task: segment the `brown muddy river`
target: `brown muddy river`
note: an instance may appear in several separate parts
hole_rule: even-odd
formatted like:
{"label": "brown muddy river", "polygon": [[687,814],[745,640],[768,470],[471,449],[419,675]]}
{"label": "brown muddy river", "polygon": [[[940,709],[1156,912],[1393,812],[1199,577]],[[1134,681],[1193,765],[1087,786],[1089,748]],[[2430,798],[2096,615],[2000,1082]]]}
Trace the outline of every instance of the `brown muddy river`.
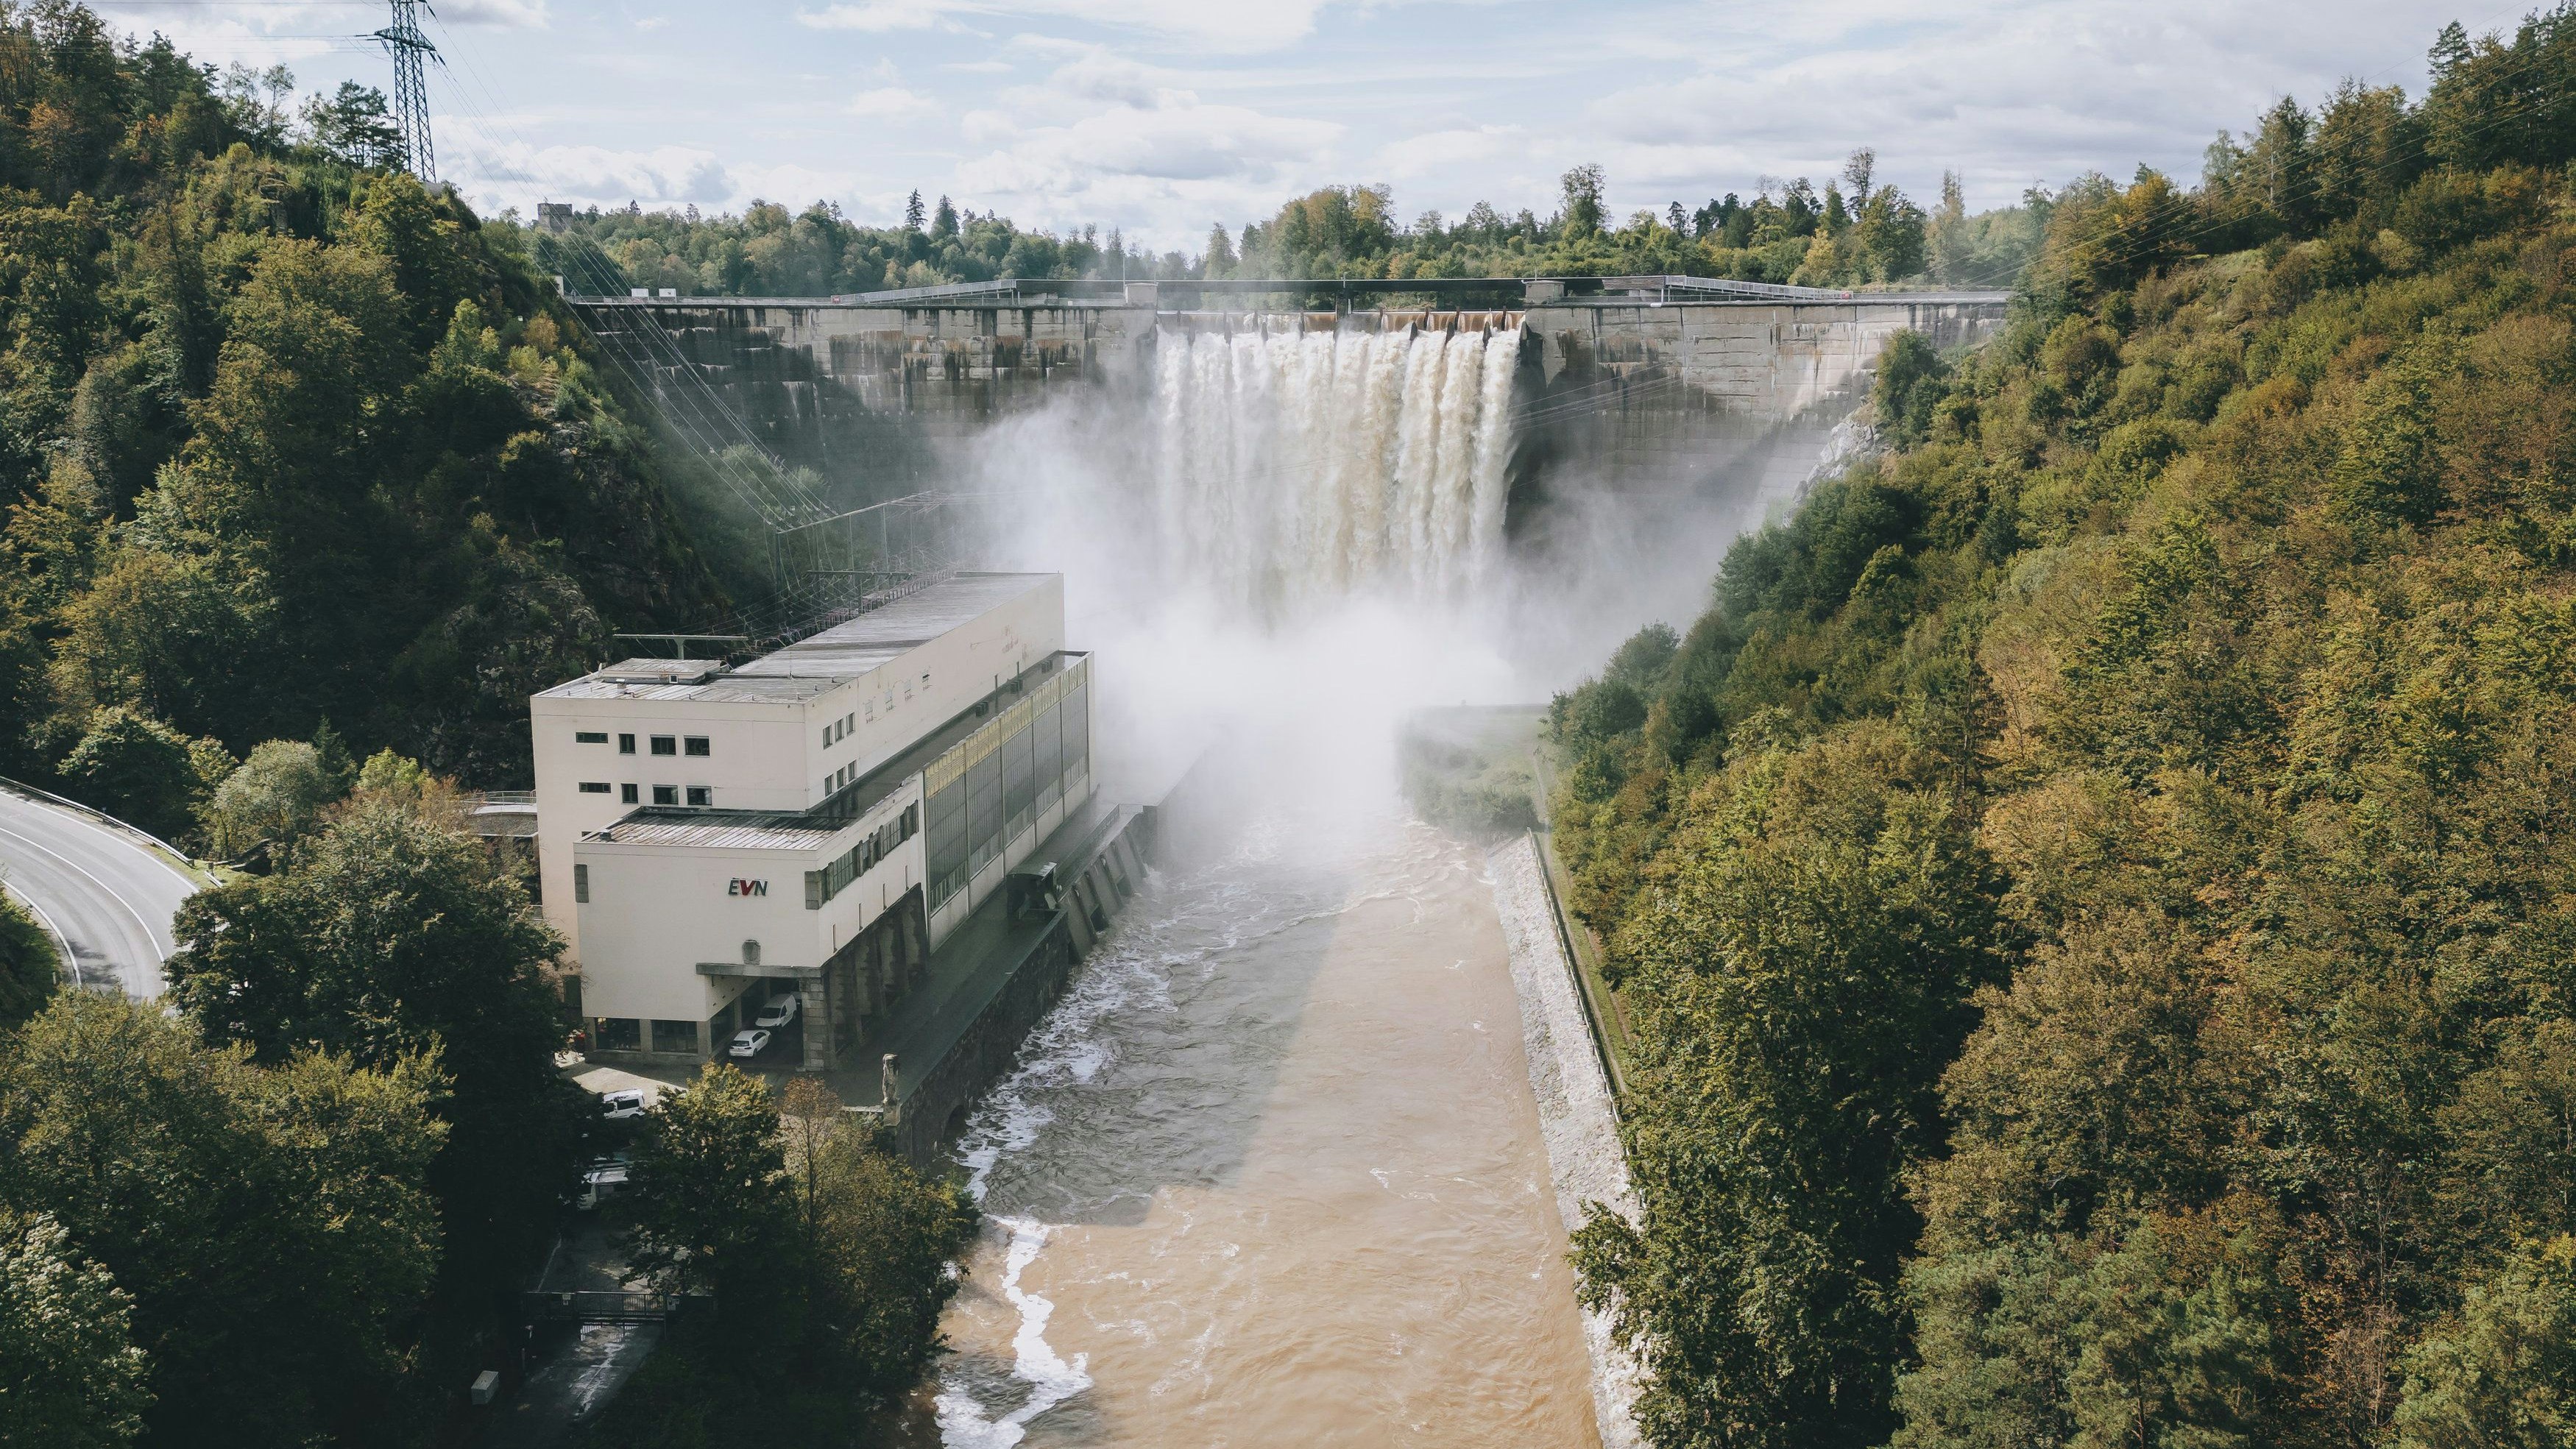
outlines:
{"label": "brown muddy river", "polygon": [[989,1219],[945,1328],[955,1350],[937,1372],[938,1437],[949,1446],[1595,1445],[1584,1351],[1520,1042],[1516,1003],[1480,853],[1390,812],[1332,821],[1269,816],[1207,861],[1162,872],[1127,910],[960,1144]]}

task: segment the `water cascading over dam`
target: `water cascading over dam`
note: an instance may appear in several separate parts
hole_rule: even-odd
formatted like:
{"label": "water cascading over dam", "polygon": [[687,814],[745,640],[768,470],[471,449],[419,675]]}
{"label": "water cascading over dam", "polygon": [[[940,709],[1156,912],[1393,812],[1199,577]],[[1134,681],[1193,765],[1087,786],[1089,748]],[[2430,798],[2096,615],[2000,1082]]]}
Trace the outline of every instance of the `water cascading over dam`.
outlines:
{"label": "water cascading over dam", "polygon": [[1457,600],[1488,580],[1501,558],[1521,333],[1514,319],[1453,313],[1436,325],[1410,324],[1377,332],[1302,328],[1172,329],[1161,339],[1154,374],[1154,517],[1169,578],[1266,616],[1358,592],[1383,591],[1426,600]]}

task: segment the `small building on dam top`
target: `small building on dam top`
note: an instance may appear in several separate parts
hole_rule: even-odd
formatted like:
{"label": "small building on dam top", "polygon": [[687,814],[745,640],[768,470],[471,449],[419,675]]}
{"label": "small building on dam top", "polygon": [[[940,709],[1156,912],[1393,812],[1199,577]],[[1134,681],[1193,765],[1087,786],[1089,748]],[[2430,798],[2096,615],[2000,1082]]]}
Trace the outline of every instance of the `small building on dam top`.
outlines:
{"label": "small building on dam top", "polygon": [[1051,573],[957,573],[749,662],[630,658],[537,694],[531,701],[543,903],[578,969],[578,1004],[594,1061],[688,1067],[722,1055],[759,1020],[771,1034],[745,1064],[848,1074],[842,1097],[900,1120],[930,1107],[917,1152],[991,1075],[1140,879],[1144,811],[1101,801],[1092,765],[1095,710],[1089,656],[1065,648],[1062,577]]}

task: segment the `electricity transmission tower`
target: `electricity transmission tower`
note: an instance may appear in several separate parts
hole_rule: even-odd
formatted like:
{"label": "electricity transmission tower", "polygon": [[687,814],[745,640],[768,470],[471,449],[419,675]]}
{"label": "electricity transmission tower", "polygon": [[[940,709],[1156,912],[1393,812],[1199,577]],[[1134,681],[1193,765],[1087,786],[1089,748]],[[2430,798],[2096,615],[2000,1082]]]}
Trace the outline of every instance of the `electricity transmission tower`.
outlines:
{"label": "electricity transmission tower", "polygon": [[417,17],[422,10],[435,14],[425,0],[390,0],[391,23],[373,34],[394,62],[396,77],[394,102],[395,118],[403,143],[406,168],[426,183],[435,179],[436,168],[426,100],[425,60],[439,58],[435,47],[418,26]]}

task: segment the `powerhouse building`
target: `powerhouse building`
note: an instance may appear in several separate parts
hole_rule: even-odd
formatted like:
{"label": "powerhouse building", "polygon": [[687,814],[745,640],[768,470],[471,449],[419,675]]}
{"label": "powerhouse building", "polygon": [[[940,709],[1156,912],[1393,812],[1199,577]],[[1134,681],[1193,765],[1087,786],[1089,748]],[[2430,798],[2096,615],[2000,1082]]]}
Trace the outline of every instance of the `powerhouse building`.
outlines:
{"label": "powerhouse building", "polygon": [[1060,574],[962,573],[753,661],[731,666],[707,660],[628,659],[532,697],[542,896],[549,920],[569,941],[594,1058],[681,1062],[711,1056],[772,997],[794,994],[801,1010],[776,1047],[808,1067],[835,1067],[925,968],[932,950],[1005,887],[1007,874],[1093,796],[1089,656],[1065,650]]}

